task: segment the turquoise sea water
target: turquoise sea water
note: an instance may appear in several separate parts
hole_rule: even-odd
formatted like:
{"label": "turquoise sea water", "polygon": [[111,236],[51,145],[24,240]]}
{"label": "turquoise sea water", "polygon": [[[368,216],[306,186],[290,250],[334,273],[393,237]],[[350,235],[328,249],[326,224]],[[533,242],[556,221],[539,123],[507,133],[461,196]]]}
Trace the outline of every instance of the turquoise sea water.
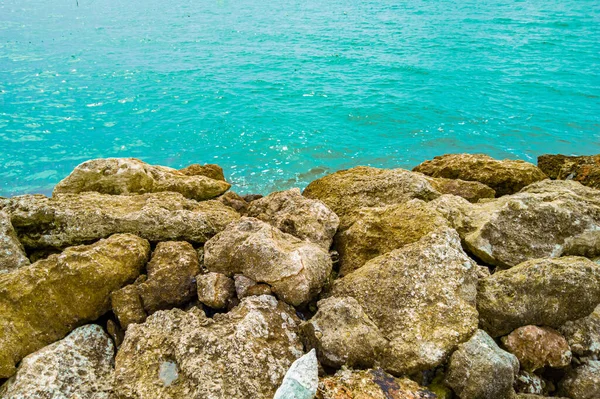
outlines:
{"label": "turquoise sea water", "polygon": [[402,1],[380,0],[280,0],[271,2],[255,0],[129,0],[0,0],[0,196],[34,192],[46,193],[78,163],[95,157],[134,156],[151,163],[180,167],[193,163],[219,163],[240,193],[269,191],[303,185],[328,172],[361,164],[386,167],[412,167],[426,159],[448,152],[484,152],[496,157],[533,160],[541,153],[600,154],[600,3],[596,0],[457,0]]}

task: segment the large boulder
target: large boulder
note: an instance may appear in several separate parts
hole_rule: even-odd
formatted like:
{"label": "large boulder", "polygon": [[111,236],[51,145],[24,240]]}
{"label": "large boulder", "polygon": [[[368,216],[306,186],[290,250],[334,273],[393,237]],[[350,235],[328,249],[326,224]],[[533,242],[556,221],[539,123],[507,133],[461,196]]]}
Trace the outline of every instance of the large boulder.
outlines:
{"label": "large boulder", "polygon": [[494,337],[505,335],[517,328],[528,325],[542,325],[558,328],[566,322],[589,315],[600,301],[600,265],[582,257],[564,257],[554,259],[550,258],[531,260],[507,270],[497,272],[489,277],[479,280],[477,304],[482,328]]}
{"label": "large boulder", "polygon": [[507,336],[502,338],[502,343],[507,350],[518,358],[522,369],[532,372],[543,367],[562,368],[566,367],[571,363],[572,355],[570,348],[565,338],[558,332],[552,328],[529,325],[516,329]]}
{"label": "large boulder", "polygon": [[319,245],[301,240],[257,219],[244,217],[208,241],[205,246],[204,264],[208,271],[221,273],[231,277],[237,274],[242,274],[257,282],[269,284],[276,295],[286,302],[295,306],[309,302],[319,294],[332,269],[332,263],[329,253]]}
{"label": "large boulder", "polygon": [[553,181],[547,180],[527,187],[519,193],[492,201],[476,204],[470,208],[461,207],[467,214],[461,221],[464,240],[467,248],[484,262],[504,268],[511,267],[529,259],[560,256],[564,254],[585,254],[591,257],[600,255],[600,192],[571,181]]}
{"label": "large boulder", "polygon": [[247,216],[254,217],[270,224],[284,232],[306,241],[312,242],[319,245],[328,251],[339,224],[339,217],[320,201],[309,199],[301,195],[300,190],[296,188],[286,191],[276,192],[251,202],[247,212]]}
{"label": "large boulder", "polygon": [[363,367],[373,367],[377,359],[379,359],[387,345],[387,341],[372,320],[366,315],[358,302],[353,297],[329,297],[318,302],[318,312],[308,321],[301,324],[302,335],[307,347],[316,348],[320,362],[326,366],[339,368],[344,365]]}
{"label": "large boulder", "polygon": [[116,235],[88,246],[70,247],[59,255],[52,255],[29,266],[0,276],[0,359],[0,378],[10,377],[15,371],[15,365],[25,356],[64,337],[68,333],[78,326],[96,319],[110,310],[110,294],[136,278],[146,263],[150,250],[150,245],[146,240],[128,234]]}
{"label": "large boulder", "polygon": [[396,378],[380,369],[358,370],[342,369],[333,376],[322,378],[319,383],[319,388],[315,399],[431,399],[435,399],[438,397],[426,388],[407,378]]}
{"label": "large boulder", "polygon": [[477,276],[476,265],[462,250],[459,237],[455,230],[446,228],[429,234],[417,242],[392,251],[369,261],[361,268],[335,281],[330,296],[355,298],[365,312],[389,342],[379,360],[383,368],[394,374],[411,373],[431,369],[441,364],[459,344],[467,339],[477,328],[478,321],[475,307]]}
{"label": "large boulder", "polygon": [[478,330],[468,341],[460,345],[450,358],[446,378],[446,382],[461,399],[512,399],[514,394],[513,384],[519,369],[519,362],[515,356],[499,348],[493,339],[482,330]]}
{"label": "large boulder", "polygon": [[162,192],[177,192],[188,198],[200,201],[216,197],[224,193],[230,188],[230,184],[221,180],[217,180],[201,175],[189,175],[167,167],[150,165],[140,160],[133,158],[106,158],[87,161],[79,165],[64,179],[57,184],[53,192],[55,194],[68,193],[97,192],[105,194],[120,195],[140,194]]}
{"label": "large boulder", "polygon": [[447,154],[422,163],[412,170],[437,178],[446,178],[480,182],[495,190],[497,196],[501,196],[515,193],[528,185],[548,178],[545,174],[533,164],[518,160],[497,160],[482,154]]}
{"label": "large boulder", "polygon": [[339,253],[339,271],[341,277],[363,266],[368,260],[384,254],[392,250],[417,241],[423,237],[438,229],[449,226],[448,221],[439,213],[425,202],[416,199],[404,203],[375,208],[364,208],[357,211],[353,218],[353,223],[345,230],[339,233],[335,240],[335,248]]}
{"label": "large boulder", "polygon": [[39,350],[25,357],[19,366],[15,375],[10,378],[0,389],[0,398],[66,398],[89,399],[108,399],[112,390],[114,346],[112,341],[100,326],[91,324],[76,329],[63,339]]}
{"label": "large boulder", "polygon": [[600,155],[584,156],[547,155],[538,156],[538,167],[552,179],[569,180],[574,180],[593,188],[600,189]]}
{"label": "large boulder", "polygon": [[590,315],[573,321],[568,321],[558,329],[566,338],[571,348],[572,352],[580,356],[594,356],[598,357],[600,354],[600,303]]}
{"label": "large boulder", "polygon": [[21,241],[26,248],[62,247],[86,243],[118,233],[131,233],[152,241],[184,240],[201,244],[223,229],[231,222],[240,218],[238,213],[217,201],[198,202],[184,198],[180,193],[161,193],[127,196],[118,196],[95,193],[83,194],[61,194],[50,198],[40,195],[26,195],[0,201],[0,207],[10,214],[12,223]]}
{"label": "large boulder", "polygon": [[197,252],[190,243],[183,241],[170,241],[158,243],[147,266],[147,281],[138,285],[138,291],[146,312],[151,314],[157,311],[183,305],[188,302],[196,296],[196,275],[201,272]]}
{"label": "large boulder", "polygon": [[587,360],[584,364],[569,371],[567,374],[559,384],[559,394],[566,396],[572,399],[595,399],[600,398],[600,360]]}
{"label": "large boulder", "polygon": [[257,399],[271,399],[293,361],[303,355],[301,342],[296,333],[299,320],[292,308],[270,296],[255,296],[243,299],[240,305],[228,313],[215,315],[212,319],[205,316],[201,309],[194,308],[186,312],[176,308],[168,311],[160,311],[149,317],[145,323],[132,325],[128,329],[115,361],[115,378],[114,395],[119,399],[187,398],[192,399],[216,398]]}
{"label": "large boulder", "polygon": [[30,262],[26,255],[23,247],[19,241],[11,223],[9,215],[4,212],[0,211],[0,274],[12,271],[24,266],[28,266]]}
{"label": "large boulder", "polygon": [[321,178],[310,183],[303,192],[304,197],[321,200],[342,219],[357,209],[365,207],[377,207],[405,202],[415,198],[427,201],[437,198],[440,194],[433,189],[425,176],[402,169],[382,169],[361,166],[350,169],[339,171]]}
{"label": "large boulder", "polygon": [[428,177],[427,179],[435,190],[443,194],[455,195],[463,198],[472,203],[476,203],[481,199],[495,198],[496,194],[495,190],[484,184],[477,181],[469,181],[457,179],[438,178]]}

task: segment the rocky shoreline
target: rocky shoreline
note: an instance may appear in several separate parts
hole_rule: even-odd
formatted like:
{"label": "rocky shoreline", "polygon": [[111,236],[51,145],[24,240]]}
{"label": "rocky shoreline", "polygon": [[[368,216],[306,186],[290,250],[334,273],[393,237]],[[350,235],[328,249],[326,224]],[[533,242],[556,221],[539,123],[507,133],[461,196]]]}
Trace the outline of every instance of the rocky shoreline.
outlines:
{"label": "rocky shoreline", "polygon": [[0,199],[0,398],[154,399],[159,398],[397,399],[425,398],[494,399],[560,397],[576,399],[600,399],[600,156],[541,155],[537,166],[523,161],[496,160],[484,155],[448,154],[423,163],[412,170],[360,167],[329,174],[310,183],[303,192],[297,189],[242,197],[234,192],[218,165],[193,165],[181,170],[149,165],[136,159],[101,159],[84,162],[56,186],[51,198],[36,194]]}

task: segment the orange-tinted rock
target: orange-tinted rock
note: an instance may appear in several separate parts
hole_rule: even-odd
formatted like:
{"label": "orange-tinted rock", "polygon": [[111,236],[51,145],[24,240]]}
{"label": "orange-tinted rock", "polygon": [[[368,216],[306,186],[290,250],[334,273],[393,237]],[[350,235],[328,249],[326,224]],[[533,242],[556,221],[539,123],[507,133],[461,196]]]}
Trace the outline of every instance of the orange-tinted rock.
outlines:
{"label": "orange-tinted rock", "polygon": [[565,338],[557,331],[551,328],[529,325],[517,329],[507,336],[502,338],[502,342],[509,352],[513,353],[518,358],[523,369],[529,371],[534,371],[540,368],[548,366],[555,368],[563,368],[570,364],[572,356],[570,348]]}

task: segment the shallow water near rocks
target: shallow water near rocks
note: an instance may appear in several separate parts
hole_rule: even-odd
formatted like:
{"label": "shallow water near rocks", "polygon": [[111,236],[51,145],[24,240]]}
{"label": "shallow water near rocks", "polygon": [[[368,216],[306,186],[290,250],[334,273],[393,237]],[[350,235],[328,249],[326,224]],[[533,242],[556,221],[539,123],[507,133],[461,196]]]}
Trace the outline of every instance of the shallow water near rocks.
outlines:
{"label": "shallow water near rocks", "polygon": [[90,158],[134,156],[150,163],[180,168],[191,163],[219,163],[240,193],[261,192],[304,185],[328,172],[361,164],[384,167],[411,167],[433,156],[451,152],[483,152],[495,157],[531,160],[543,153],[592,154],[600,152],[600,10],[597,0],[466,1],[429,1],[393,2],[380,0],[348,1],[286,0],[267,2],[254,0],[160,1],[73,0],[54,2],[35,0],[0,0],[0,195],[6,196],[32,192],[46,193],[76,165]]}

